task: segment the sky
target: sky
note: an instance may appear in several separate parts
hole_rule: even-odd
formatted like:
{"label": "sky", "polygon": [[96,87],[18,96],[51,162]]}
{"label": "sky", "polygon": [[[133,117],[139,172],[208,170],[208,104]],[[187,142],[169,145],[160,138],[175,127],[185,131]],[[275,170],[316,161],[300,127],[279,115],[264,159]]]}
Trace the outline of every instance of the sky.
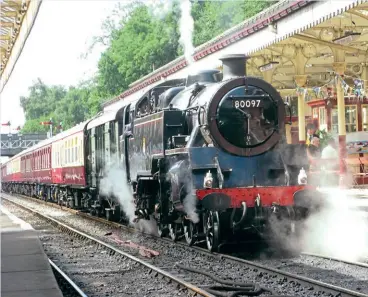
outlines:
{"label": "sky", "polygon": [[[19,102],[20,96],[28,95],[28,89],[38,77],[47,84],[57,84],[66,86],[75,85],[80,81],[91,76],[97,69],[97,62],[104,47],[98,46],[85,60],[80,56],[88,51],[93,36],[99,36],[102,32],[101,26],[106,17],[110,15],[113,9],[119,1],[111,0],[43,0],[36,21],[10,78],[0,95],[0,118],[1,124],[10,121],[14,129],[18,126],[24,124],[24,115]],[[3,128],[1,133],[8,133],[8,127],[5,132]]]}

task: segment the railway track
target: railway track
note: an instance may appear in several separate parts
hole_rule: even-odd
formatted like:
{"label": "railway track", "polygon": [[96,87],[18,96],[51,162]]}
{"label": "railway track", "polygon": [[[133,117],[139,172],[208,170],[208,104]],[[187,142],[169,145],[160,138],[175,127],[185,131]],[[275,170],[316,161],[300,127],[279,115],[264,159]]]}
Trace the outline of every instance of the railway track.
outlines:
{"label": "railway track", "polygon": [[345,259],[338,258],[325,255],[318,254],[306,252],[303,252],[300,254],[304,255],[319,258],[330,260],[332,261],[344,263],[360,267],[368,268],[368,264],[366,263],[354,261],[350,261]]}
{"label": "railway track", "polygon": [[63,270],[56,265],[51,259],[48,259],[49,262],[54,272],[57,281],[63,293],[63,296],[71,296],[88,297],[79,286],[72,281]]}
{"label": "railway track", "polygon": [[[114,272],[123,274],[125,269],[128,267],[138,265],[144,268],[150,275],[159,276],[163,279],[163,283],[168,282],[174,282],[178,287],[178,291],[186,291],[190,294],[198,296],[212,297],[215,296],[202,289],[181,279],[174,275],[162,269],[142,260],[96,238],[69,226],[53,218],[28,207],[7,199],[2,194],[2,198],[5,199],[20,208],[32,213],[68,235],[74,237],[72,242],[77,241],[77,246],[90,248],[92,246],[91,250],[98,250],[107,256],[115,256],[118,260],[122,261],[122,269],[114,267]],[[77,256],[73,254],[58,260],[70,268],[78,273],[80,273],[78,265],[72,265],[70,264],[86,263],[86,258],[90,257],[95,252],[90,253],[88,251],[82,254],[80,252]],[[52,244],[52,240],[43,242],[46,254],[50,252],[47,244]],[[55,257],[59,254],[63,255],[64,249],[55,253],[53,249],[51,254]],[[98,273],[92,273],[95,275],[107,272],[98,270]],[[64,240],[62,243],[63,247],[68,243]],[[114,264],[107,262],[109,260],[105,258],[106,264]],[[97,263],[87,263],[88,264],[94,265]],[[111,265],[107,267],[111,270]]]}
{"label": "railway track", "polygon": [[[293,274],[274,268],[270,268],[252,261],[241,259],[227,255],[219,254],[215,253],[211,254],[207,252],[207,250],[196,247],[189,247],[179,242],[175,245],[183,245],[186,249],[190,249],[198,254],[207,255],[228,262],[225,264],[232,263],[243,266],[243,269],[254,270],[256,274],[261,276],[261,278],[265,276],[268,281],[275,278],[279,279],[284,287],[287,282],[287,284],[294,283],[298,288],[295,292],[301,292],[301,294],[295,294],[295,296],[308,296],[307,292],[312,292],[314,296],[318,291],[320,296],[332,294],[334,296],[368,296],[366,294],[319,281],[298,275]],[[137,231],[130,228],[119,224],[106,221],[100,218],[90,216],[84,213],[69,209],[66,209],[68,212],[83,216],[96,221],[97,222],[124,229],[130,232],[135,232]],[[180,263],[175,265],[176,273],[190,272],[198,274],[200,279],[204,275],[200,276],[197,269],[202,267],[188,267]],[[49,220],[54,221],[55,219],[46,216],[30,208],[11,200],[9,194],[2,198],[4,198],[14,204]],[[25,197],[26,199],[34,201],[40,204],[47,204],[50,206],[61,209],[61,207],[54,204],[38,200],[33,198]],[[211,290],[211,286],[207,281],[206,285],[202,285],[201,288],[209,293]],[[173,268],[171,267],[164,267],[165,270]],[[67,228],[61,223],[63,228]],[[233,286],[235,282],[230,282]],[[304,286],[304,290],[300,288]],[[223,295],[215,295],[219,297]],[[258,287],[262,288],[263,286]]]}

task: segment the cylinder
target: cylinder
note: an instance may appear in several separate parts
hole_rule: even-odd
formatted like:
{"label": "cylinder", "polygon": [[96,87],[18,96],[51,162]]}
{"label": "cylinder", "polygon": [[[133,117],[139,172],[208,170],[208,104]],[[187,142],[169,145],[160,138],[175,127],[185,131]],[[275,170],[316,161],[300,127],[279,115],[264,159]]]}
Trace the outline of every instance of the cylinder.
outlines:
{"label": "cylinder", "polygon": [[239,77],[246,76],[246,61],[248,57],[247,57],[243,54],[234,54],[230,55],[227,55],[220,59],[222,61],[223,65],[223,78],[224,80],[236,77]]}

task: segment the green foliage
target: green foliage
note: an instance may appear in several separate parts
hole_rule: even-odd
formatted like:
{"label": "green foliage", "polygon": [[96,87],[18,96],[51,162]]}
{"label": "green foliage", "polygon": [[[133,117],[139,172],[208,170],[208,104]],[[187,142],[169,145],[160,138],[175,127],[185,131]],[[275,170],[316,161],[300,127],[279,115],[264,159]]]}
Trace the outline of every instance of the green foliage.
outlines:
{"label": "green foliage", "polygon": [[314,133],[319,136],[320,142],[320,147],[321,149],[325,148],[328,144],[328,142],[329,140],[334,138],[332,134],[326,131],[326,129],[322,129],[324,130],[318,130]]}
{"label": "green foliage", "polygon": [[61,121],[63,124],[63,129],[67,129],[83,121],[87,118],[93,116],[89,111],[97,112],[94,108],[96,104],[93,100],[94,98],[92,94],[93,90],[93,86],[89,85],[82,85],[78,87],[70,87],[68,90],[63,87],[57,86],[47,86],[39,79],[29,88],[30,94],[26,97],[21,97],[21,105],[25,112],[26,121],[22,131],[23,133],[40,132],[45,132],[49,131],[49,126],[44,126],[39,123],[43,121],[48,121],[52,118],[56,132],[56,127]]}
{"label": "green foliage", "polygon": [[193,16],[195,20],[194,45],[196,46],[200,45],[220,34],[226,30],[260,12],[276,2],[278,1],[201,1],[197,0],[193,6]]}
{"label": "green foliage", "polygon": [[[91,47],[99,43],[108,47],[102,54],[98,63],[98,73],[93,79],[87,80],[78,86],[68,88],[61,86],[47,86],[39,78],[29,89],[29,96],[20,98],[21,106],[25,111],[26,122],[22,130],[24,133],[31,132],[47,132],[50,127],[40,125],[40,121],[48,121],[51,117],[55,123],[63,122],[63,129],[67,129],[82,121],[93,116],[100,110],[101,103],[121,93],[128,88],[131,83],[173,60],[183,53],[182,47],[179,43],[179,27],[180,11],[178,7],[180,0],[175,1],[170,12],[157,16],[145,5],[143,0],[138,0],[129,4],[118,4],[116,9],[110,17],[106,19],[103,25],[103,34],[94,38]],[[194,45],[198,46],[271,5],[277,1],[202,1],[196,0],[192,7],[192,13],[194,20]]]}
{"label": "green foliage", "polygon": [[154,70],[168,63],[177,57],[178,45],[178,41],[179,37],[177,31],[178,16],[174,12],[170,13],[162,20],[154,18],[149,12],[146,6],[140,5],[134,9],[130,16],[127,20],[122,21],[122,28],[114,32],[114,38],[112,38],[110,46],[102,56],[99,62],[98,87],[101,94],[108,98],[119,94],[128,88],[129,84],[148,74]]}

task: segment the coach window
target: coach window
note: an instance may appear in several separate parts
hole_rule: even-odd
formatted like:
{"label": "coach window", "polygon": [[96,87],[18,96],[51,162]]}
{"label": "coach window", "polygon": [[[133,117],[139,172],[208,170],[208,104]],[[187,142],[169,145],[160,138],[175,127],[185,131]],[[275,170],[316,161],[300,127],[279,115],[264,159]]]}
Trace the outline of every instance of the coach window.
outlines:
{"label": "coach window", "polygon": [[68,164],[72,163],[71,162],[71,152],[72,142],[70,139],[68,142]]}
{"label": "coach window", "polygon": [[74,139],[74,163],[77,163],[77,151],[78,143],[78,139],[76,136]]}
{"label": "coach window", "polygon": [[67,141],[65,141],[64,144],[64,157],[63,164],[66,165],[67,163]]}
{"label": "coach window", "polygon": [[50,168],[50,163],[51,151],[49,146],[47,149],[47,169]]}
{"label": "coach window", "polygon": [[79,138],[75,137],[74,142],[74,163],[77,163],[77,159],[78,153],[77,155],[78,149],[78,139]]}
{"label": "coach window", "polygon": [[58,143],[55,147],[55,152],[56,156],[55,161],[55,167],[58,167],[59,165],[59,148]]}
{"label": "coach window", "polygon": [[78,154],[79,161],[82,165],[83,163],[83,159],[82,155],[83,149],[83,137],[82,135],[82,139],[79,140],[79,156]]}
{"label": "coach window", "polygon": [[62,148],[61,144],[58,144],[58,166],[61,166],[61,148]]}
{"label": "coach window", "polygon": [[75,143],[73,138],[71,141],[71,145],[72,143],[70,150],[71,148],[71,163],[74,164],[74,160],[75,156],[74,151]]}

